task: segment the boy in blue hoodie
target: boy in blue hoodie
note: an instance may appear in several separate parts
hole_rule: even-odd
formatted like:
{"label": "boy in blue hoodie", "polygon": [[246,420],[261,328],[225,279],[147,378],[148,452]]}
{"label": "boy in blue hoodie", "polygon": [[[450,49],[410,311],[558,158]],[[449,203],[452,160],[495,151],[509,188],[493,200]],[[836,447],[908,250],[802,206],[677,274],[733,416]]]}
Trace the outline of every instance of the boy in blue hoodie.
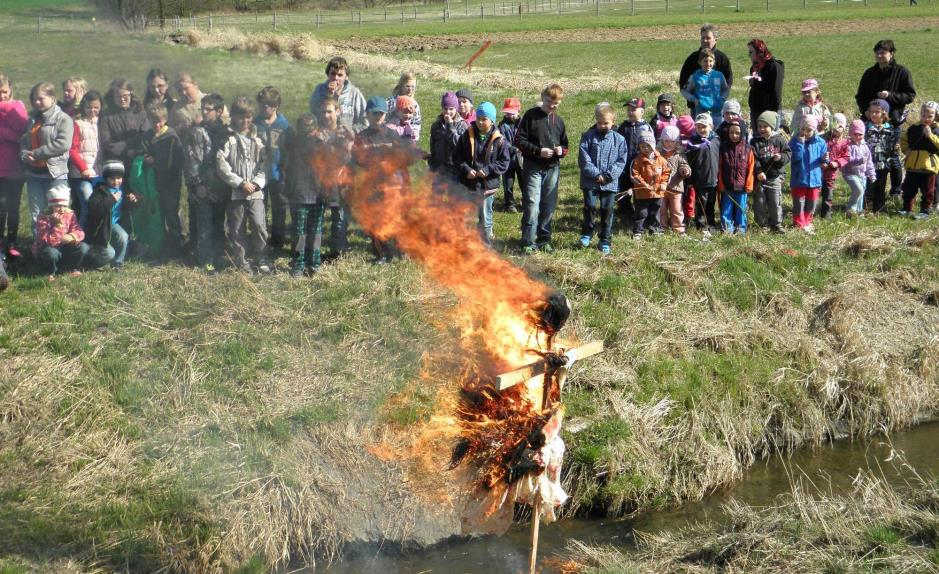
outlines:
{"label": "boy in blue hoodie", "polygon": [[595,215],[598,210],[600,219],[599,240],[599,250],[605,255],[610,254],[615,201],[619,188],[619,180],[627,165],[627,146],[625,137],[613,130],[616,119],[615,111],[610,105],[600,105],[595,111],[596,125],[582,135],[579,149],[578,162],[580,170],[580,184],[584,197],[582,234],[580,240],[582,247],[589,247],[595,231]]}
{"label": "boy in blue hoodie", "polygon": [[271,226],[269,234],[269,246],[276,250],[282,249],[287,240],[287,215],[289,203],[289,196],[286,190],[282,147],[285,134],[289,128],[289,123],[285,116],[278,111],[283,101],[278,90],[272,86],[265,86],[256,96],[259,112],[254,119],[257,135],[263,143],[268,162],[267,185],[264,191],[265,203],[269,205],[269,211],[271,215]]}
{"label": "boy in blue hoodie", "polygon": [[822,166],[828,162],[828,149],[825,140],[818,135],[818,118],[814,116],[805,116],[797,134],[788,144],[791,151],[791,191],[793,202],[793,222],[796,228],[801,229],[809,234],[814,234],[813,217],[815,204],[818,200],[822,183]]}

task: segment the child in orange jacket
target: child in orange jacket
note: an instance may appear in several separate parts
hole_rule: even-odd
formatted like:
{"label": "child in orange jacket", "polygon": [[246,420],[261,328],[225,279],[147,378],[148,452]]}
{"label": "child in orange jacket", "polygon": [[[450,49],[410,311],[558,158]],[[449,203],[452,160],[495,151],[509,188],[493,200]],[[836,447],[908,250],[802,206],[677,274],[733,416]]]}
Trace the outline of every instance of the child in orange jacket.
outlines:
{"label": "child in orange jacket", "polygon": [[655,139],[651,130],[640,133],[639,153],[632,162],[630,170],[634,200],[633,239],[641,239],[645,230],[657,235],[662,234],[663,230],[658,221],[658,215],[671,173],[668,163],[655,149]]}
{"label": "child in orange jacket", "polygon": [[721,141],[720,147],[718,175],[718,190],[720,194],[721,215],[724,233],[745,233],[747,228],[747,205],[748,195],[753,191],[755,155],[749,145],[743,140],[740,124],[732,121],[727,127],[727,137]]}

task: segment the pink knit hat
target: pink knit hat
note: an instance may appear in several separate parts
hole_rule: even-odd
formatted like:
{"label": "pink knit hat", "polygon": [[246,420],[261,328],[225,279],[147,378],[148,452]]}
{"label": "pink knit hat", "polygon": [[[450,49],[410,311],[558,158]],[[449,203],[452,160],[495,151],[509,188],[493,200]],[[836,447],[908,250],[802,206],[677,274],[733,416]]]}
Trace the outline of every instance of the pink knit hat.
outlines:
{"label": "pink knit hat", "polygon": [[815,89],[818,89],[819,84],[817,80],[813,78],[803,80],[802,84],[801,91],[804,92]]}
{"label": "pink knit hat", "polygon": [[695,132],[695,120],[689,115],[680,115],[677,120],[677,126],[682,136],[687,138],[692,136]]}
{"label": "pink knit hat", "polygon": [[815,116],[805,116],[802,121],[804,126],[810,127],[813,131],[818,131],[819,119]]}
{"label": "pink knit hat", "polygon": [[851,123],[849,131],[850,134],[859,134],[864,135],[866,132],[866,127],[863,121],[858,118]]}

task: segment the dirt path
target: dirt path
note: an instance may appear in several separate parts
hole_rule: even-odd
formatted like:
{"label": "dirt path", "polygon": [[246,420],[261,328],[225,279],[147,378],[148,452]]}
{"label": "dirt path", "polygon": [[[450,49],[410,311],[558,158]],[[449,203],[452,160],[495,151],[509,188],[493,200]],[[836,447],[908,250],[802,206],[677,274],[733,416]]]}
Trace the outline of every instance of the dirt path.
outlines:
{"label": "dirt path", "polygon": [[[676,38],[694,39],[698,32],[698,25],[665,25],[667,26],[556,30],[524,32],[501,32],[486,34],[422,35],[378,38],[370,37],[354,37],[334,42],[338,47],[355,49],[360,51],[390,53],[402,51],[421,51],[438,50],[466,46],[479,46],[487,37],[497,44],[532,43],[572,43],[657,40],[672,40]],[[771,35],[761,34],[761,24],[751,22],[720,25],[721,38],[735,38],[795,36],[812,36],[830,34],[832,29],[823,22],[806,21],[779,22]],[[890,31],[923,29],[939,25],[939,17],[919,18],[892,18],[889,22]],[[861,33],[875,31],[883,27],[883,21],[865,19],[836,21],[839,33]]]}

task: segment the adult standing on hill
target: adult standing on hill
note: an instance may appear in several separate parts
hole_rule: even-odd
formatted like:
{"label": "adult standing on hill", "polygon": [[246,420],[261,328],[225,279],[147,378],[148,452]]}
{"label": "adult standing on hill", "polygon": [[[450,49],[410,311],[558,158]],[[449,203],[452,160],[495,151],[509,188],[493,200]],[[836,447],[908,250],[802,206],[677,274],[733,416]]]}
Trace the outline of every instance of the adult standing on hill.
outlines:
{"label": "adult standing on hill", "polygon": [[188,72],[182,72],[177,75],[176,88],[180,97],[174,104],[169,114],[168,121],[169,126],[176,130],[180,138],[184,138],[196,115],[201,113],[201,103],[204,95],[195,79]]}
{"label": "adult standing on hill", "polygon": [[316,86],[309,100],[309,110],[315,117],[319,112],[321,102],[327,97],[335,97],[339,102],[339,125],[347,128],[356,134],[367,127],[366,109],[366,101],[360,90],[354,86],[349,78],[349,64],[342,56],[337,56],[328,61],[326,68],[326,80]]}
{"label": "adult standing on hill", "polygon": [[[784,79],[784,65],[782,61],[775,58],[763,40],[754,38],[747,45],[751,62],[750,75],[748,76],[750,88],[748,99],[751,122],[755,126],[757,120],[763,112],[770,111],[779,114],[782,106],[782,91]],[[773,127],[778,129],[778,125]]]}
{"label": "adult standing on hill", "polygon": [[[905,119],[905,107],[915,99],[916,91],[909,70],[895,61],[895,43],[888,38],[877,42],[874,47],[875,64],[866,70],[861,77],[856,96],[856,102],[863,118],[874,99],[884,99],[890,106],[889,119],[895,142],[900,142],[901,125]],[[900,196],[902,181],[902,167],[898,158],[889,163],[889,168],[892,196]]]}
{"label": "adult standing on hill", "polygon": [[[718,33],[717,26],[705,22],[700,29],[700,47],[692,52],[686,59],[680,71],[678,83],[680,89],[684,89],[693,73],[701,68],[699,61],[701,49],[709,49],[713,51],[715,60],[715,69],[722,73],[728,86],[732,88],[733,76],[730,61],[726,55],[716,48]],[[688,101],[688,108],[694,110],[694,102]]]}

